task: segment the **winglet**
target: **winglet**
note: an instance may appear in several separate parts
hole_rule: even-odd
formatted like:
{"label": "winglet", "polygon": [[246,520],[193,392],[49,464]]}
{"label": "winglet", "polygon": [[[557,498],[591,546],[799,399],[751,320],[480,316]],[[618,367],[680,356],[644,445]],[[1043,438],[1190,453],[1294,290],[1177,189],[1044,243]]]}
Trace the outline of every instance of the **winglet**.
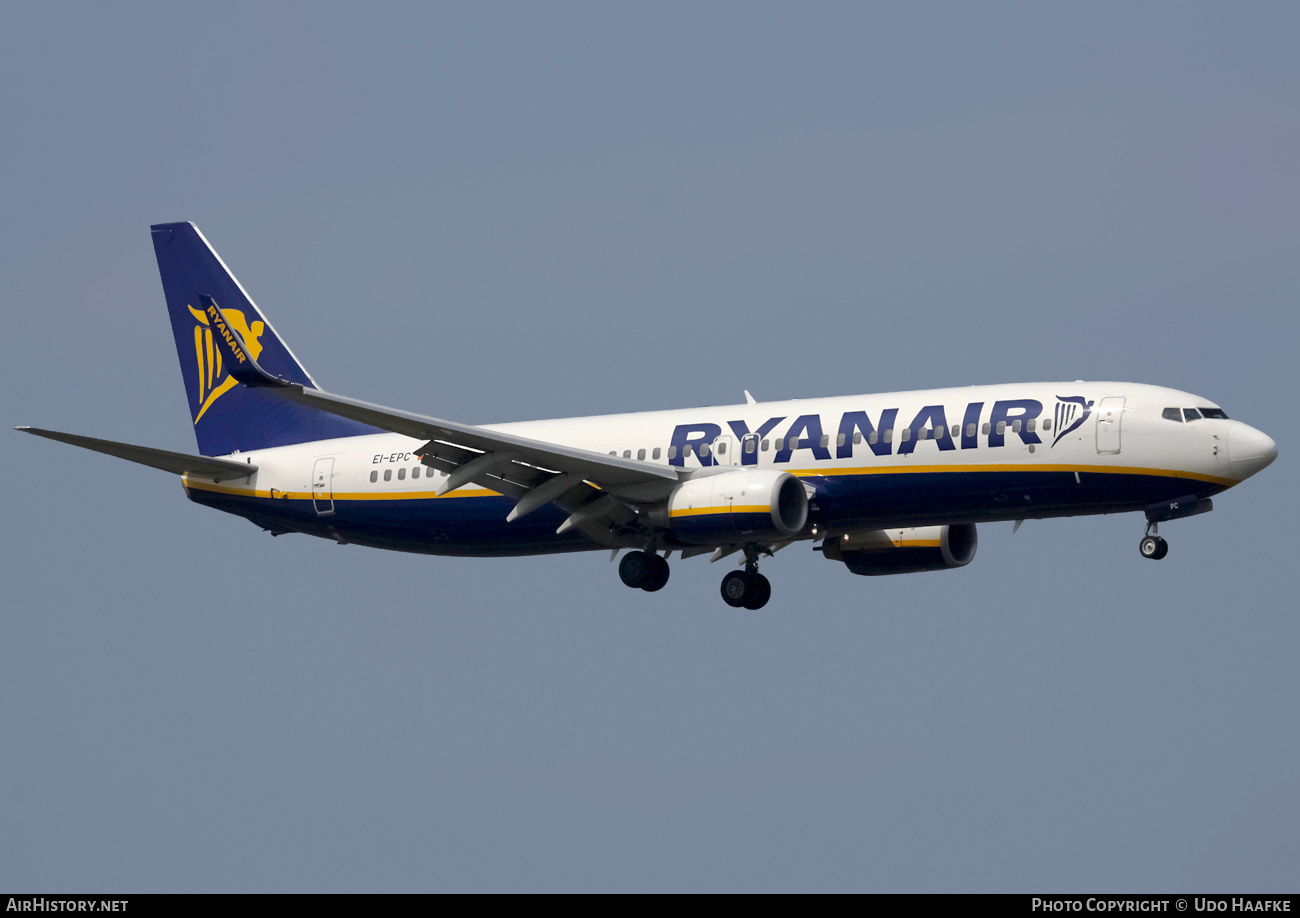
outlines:
{"label": "winglet", "polygon": [[756,404],[756,400],[754,398],[747,389],[743,390],[747,403],[751,405]]}
{"label": "winglet", "polygon": [[230,356],[228,367],[229,374],[240,383],[252,387],[275,386],[288,386],[292,383],[268,373],[260,367],[249,352],[238,332],[226,319],[225,315],[212,297],[200,293],[199,298],[217,339],[217,347],[226,347]]}

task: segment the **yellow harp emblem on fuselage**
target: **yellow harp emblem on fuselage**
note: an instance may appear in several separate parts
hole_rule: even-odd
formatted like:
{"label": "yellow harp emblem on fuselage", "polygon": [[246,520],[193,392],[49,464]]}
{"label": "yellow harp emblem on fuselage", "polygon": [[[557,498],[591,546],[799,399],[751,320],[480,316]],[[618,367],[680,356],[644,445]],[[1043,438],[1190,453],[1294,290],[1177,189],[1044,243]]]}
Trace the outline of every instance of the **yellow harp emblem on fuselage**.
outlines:
{"label": "yellow harp emblem on fuselage", "polygon": [[[223,394],[237,384],[236,379],[225,371],[220,348],[215,347],[208,316],[192,306],[186,306],[199,324],[193,329],[201,406],[193,419],[196,425],[211,405]],[[228,324],[238,332],[249,355],[256,361],[263,348],[259,340],[265,328],[263,321],[256,320],[249,325],[242,311],[223,308],[222,312]]]}

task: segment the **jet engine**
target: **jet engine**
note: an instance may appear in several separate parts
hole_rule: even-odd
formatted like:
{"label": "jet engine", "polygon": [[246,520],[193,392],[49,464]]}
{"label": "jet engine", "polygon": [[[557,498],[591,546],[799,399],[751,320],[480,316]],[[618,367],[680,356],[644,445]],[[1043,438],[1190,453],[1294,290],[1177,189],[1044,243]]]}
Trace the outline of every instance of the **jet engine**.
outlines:
{"label": "jet engine", "polygon": [[853,574],[870,576],[951,569],[965,566],[974,558],[977,547],[977,530],[973,522],[955,525],[902,529],[860,531],[827,538],[819,549],[827,559],[843,562]]}
{"label": "jet engine", "polygon": [[705,544],[729,541],[742,542],[788,539],[800,533],[808,522],[809,500],[803,484],[788,472],[766,469],[738,469],[691,479],[678,486],[665,502],[653,508],[650,513],[651,523],[671,531],[681,542]]}

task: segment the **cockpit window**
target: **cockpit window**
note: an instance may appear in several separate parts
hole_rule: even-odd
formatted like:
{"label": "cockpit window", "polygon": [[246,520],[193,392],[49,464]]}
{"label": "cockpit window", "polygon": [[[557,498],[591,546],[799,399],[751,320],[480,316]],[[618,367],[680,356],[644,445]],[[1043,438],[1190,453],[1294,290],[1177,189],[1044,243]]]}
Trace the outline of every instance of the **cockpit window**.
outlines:
{"label": "cockpit window", "polygon": [[1203,407],[1199,409],[1202,417],[1209,419],[1219,419],[1228,420],[1228,415],[1222,409],[1216,408]]}
{"label": "cockpit window", "polygon": [[1185,421],[1190,422],[1201,418],[1200,412],[1193,408],[1184,408],[1183,411]]}
{"label": "cockpit window", "polygon": [[1162,413],[1162,417],[1165,419],[1179,422],[1182,423],[1182,414],[1180,409],[1175,407],[1165,408]]}

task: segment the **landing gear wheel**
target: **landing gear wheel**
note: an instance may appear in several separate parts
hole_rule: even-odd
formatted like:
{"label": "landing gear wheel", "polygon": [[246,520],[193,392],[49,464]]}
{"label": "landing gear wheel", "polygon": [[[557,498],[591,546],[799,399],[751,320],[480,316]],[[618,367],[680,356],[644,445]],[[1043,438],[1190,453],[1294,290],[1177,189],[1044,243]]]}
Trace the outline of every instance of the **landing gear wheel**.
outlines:
{"label": "landing gear wheel", "polygon": [[764,576],[755,572],[751,576],[751,593],[743,604],[745,609],[754,610],[761,609],[769,601],[771,594],[771,588],[770,581]]}
{"label": "landing gear wheel", "polygon": [[640,587],[647,592],[655,592],[663,588],[668,581],[670,574],[670,568],[666,559],[655,554],[649,554],[651,571],[648,580]]}
{"label": "landing gear wheel", "polygon": [[753,576],[748,571],[737,570],[729,573],[723,578],[721,585],[721,594],[724,601],[730,606],[737,608],[744,607],[752,591],[751,584]]}
{"label": "landing gear wheel", "polygon": [[652,579],[652,574],[655,569],[654,562],[650,559],[657,557],[642,551],[633,551],[625,555],[619,565],[619,574],[622,581],[625,585],[633,589],[642,588]]}
{"label": "landing gear wheel", "polygon": [[1160,560],[1166,556],[1168,552],[1168,544],[1163,538],[1155,535],[1147,535],[1141,541],[1139,547],[1140,552],[1143,557],[1153,560]]}

